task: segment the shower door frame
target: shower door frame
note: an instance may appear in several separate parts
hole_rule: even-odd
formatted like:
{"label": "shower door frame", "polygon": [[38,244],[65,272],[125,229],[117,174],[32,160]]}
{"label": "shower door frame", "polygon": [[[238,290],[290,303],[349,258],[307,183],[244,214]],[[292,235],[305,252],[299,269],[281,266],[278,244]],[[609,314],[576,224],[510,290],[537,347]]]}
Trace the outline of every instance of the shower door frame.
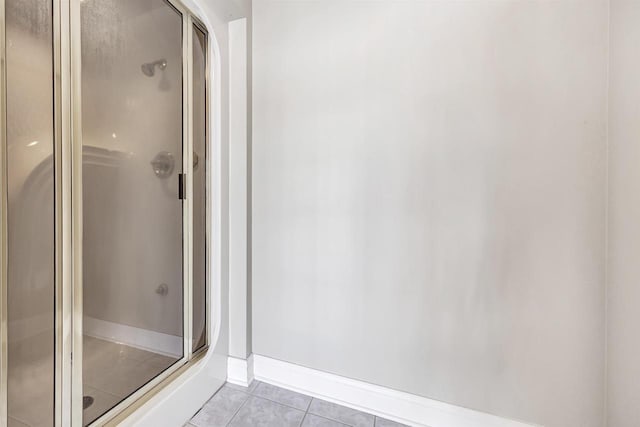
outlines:
{"label": "shower door frame", "polygon": [[[80,0],[53,0],[53,66],[52,74],[54,109],[54,140],[55,290],[55,359],[54,418],[56,427],[70,426],[81,427],[83,411],[82,349],[83,345],[82,220],[82,166],[81,29]],[[211,319],[211,265],[208,255],[205,260],[205,344],[193,352],[193,134],[193,28],[197,27],[206,36],[205,63],[205,205],[206,212],[205,247],[206,254],[210,254],[212,213],[209,203],[211,199],[211,134],[209,113],[211,106],[210,32],[200,18],[179,0],[162,0],[181,14],[182,21],[182,138],[183,172],[186,176],[186,198],[182,201],[183,323],[183,356],[172,365],[94,421],[90,425],[115,425],[140,406],[206,354],[209,348],[212,330]],[[8,422],[7,363],[8,340],[7,293],[7,214],[6,72],[5,0],[0,0],[0,412],[0,427],[6,427]]]}
{"label": "shower door frame", "polygon": [[[61,34],[69,34],[62,41],[62,58],[65,58],[65,43],[68,43],[70,80],[67,88],[63,83],[62,94],[69,96],[69,106],[63,101],[63,109],[70,112],[70,137],[61,139],[69,143],[70,149],[66,157],[63,149],[62,158],[63,175],[68,172],[70,179],[70,186],[71,190],[70,205],[65,213],[64,199],[62,205],[63,223],[67,221],[72,224],[71,247],[62,248],[63,261],[71,262],[61,269],[73,273],[69,281],[63,280],[63,288],[68,286],[72,288],[73,301],[65,306],[63,301],[62,319],[72,318],[72,331],[73,336],[71,354],[63,356],[61,373],[65,374],[65,359],[70,368],[70,390],[66,390],[64,375],[62,379],[63,403],[65,390],[70,398],[71,406],[69,410],[70,424],[64,423],[66,408],[62,408],[62,425],[82,426],[83,407],[82,354],[83,333],[82,264],[82,115],[81,84],[82,80],[80,0],[62,0]],[[182,203],[183,305],[183,356],[171,366],[145,384],[89,425],[115,425],[129,413],[146,402],[149,398],[190,366],[207,352],[209,345],[209,330],[206,331],[206,341],[204,346],[196,352],[192,352],[192,334],[193,242],[193,73],[193,26],[198,25],[209,39],[209,32],[201,20],[179,0],[162,0],[180,14],[182,21],[182,170],[186,177],[186,196]],[[209,69],[206,74],[206,102],[208,111],[210,99]],[[210,225],[210,209],[207,209],[207,235]],[[207,274],[206,283],[210,285],[209,264],[207,259]],[[206,158],[207,177],[210,170],[210,159]],[[208,316],[210,303],[207,297],[206,310]],[[65,25],[69,25],[69,31],[65,32]],[[209,129],[208,117],[205,126]],[[62,343],[63,349],[70,350]],[[65,23],[65,16],[70,18]]]}
{"label": "shower door frame", "polygon": [[7,308],[7,208],[8,201],[6,157],[7,153],[6,132],[6,60],[5,37],[5,5],[4,0],[0,0],[0,23],[2,24],[0,34],[0,414],[6,414],[4,417],[0,415],[0,427],[6,427],[8,423],[8,380],[7,375],[8,371],[7,358],[8,345],[7,332],[8,325]]}

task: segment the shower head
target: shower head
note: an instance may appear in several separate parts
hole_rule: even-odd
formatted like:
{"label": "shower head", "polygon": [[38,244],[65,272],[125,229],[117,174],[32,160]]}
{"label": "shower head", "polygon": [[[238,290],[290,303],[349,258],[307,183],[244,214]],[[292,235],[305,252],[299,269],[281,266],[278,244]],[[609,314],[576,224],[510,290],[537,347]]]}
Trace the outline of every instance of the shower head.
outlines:
{"label": "shower head", "polygon": [[157,66],[160,70],[164,70],[165,69],[167,65],[167,61],[165,59],[161,59],[156,61],[149,63],[142,64],[141,69],[143,73],[144,74],[149,77],[151,77],[155,75],[155,67]]}

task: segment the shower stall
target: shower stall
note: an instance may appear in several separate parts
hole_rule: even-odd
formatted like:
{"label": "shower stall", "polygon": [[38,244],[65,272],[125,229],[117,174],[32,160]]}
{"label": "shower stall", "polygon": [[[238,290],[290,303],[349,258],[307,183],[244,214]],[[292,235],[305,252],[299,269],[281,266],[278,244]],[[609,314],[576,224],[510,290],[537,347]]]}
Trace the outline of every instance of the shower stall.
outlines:
{"label": "shower stall", "polygon": [[209,212],[207,208],[209,167],[208,138],[209,42],[206,27],[186,6],[176,0],[0,0],[0,142],[1,236],[0,427],[82,426],[112,424],[207,353],[209,338],[207,281],[208,275]]}

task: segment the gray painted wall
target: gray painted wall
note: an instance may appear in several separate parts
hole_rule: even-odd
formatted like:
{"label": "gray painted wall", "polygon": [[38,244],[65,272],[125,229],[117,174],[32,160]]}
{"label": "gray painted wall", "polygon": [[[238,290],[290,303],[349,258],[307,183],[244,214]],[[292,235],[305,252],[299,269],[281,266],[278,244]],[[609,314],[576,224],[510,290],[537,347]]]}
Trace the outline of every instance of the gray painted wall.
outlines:
{"label": "gray painted wall", "polygon": [[253,5],[253,352],[495,414],[550,426],[594,426],[602,424],[604,395],[604,325],[607,32],[609,7],[605,0],[501,2],[489,1],[298,1],[256,0]]}
{"label": "gray painted wall", "polygon": [[638,51],[640,44],[640,1],[612,0],[611,5],[611,42],[609,132],[609,171],[609,239],[608,326],[608,425],[612,427],[634,427],[640,425],[640,336],[637,331],[640,324],[640,172],[640,62]]}

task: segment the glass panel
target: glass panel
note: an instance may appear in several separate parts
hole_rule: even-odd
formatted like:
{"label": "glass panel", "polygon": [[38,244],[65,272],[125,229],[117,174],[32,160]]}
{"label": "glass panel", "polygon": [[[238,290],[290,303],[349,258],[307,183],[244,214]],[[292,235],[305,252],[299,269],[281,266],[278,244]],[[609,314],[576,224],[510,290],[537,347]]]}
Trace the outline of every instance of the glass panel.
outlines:
{"label": "glass panel", "polygon": [[84,335],[83,374],[85,401],[84,424],[89,423],[145,384],[183,356],[183,310],[182,203],[178,196],[178,176],[182,171],[182,15],[163,0],[85,0],[81,7],[82,53],[83,187],[83,243]]}
{"label": "glass panel", "polygon": [[44,0],[6,0],[7,111],[8,217],[8,405],[9,425],[52,426],[54,417],[54,327],[55,323],[54,236],[53,91],[52,2]]}
{"label": "glass panel", "polygon": [[206,104],[206,62],[207,40],[206,34],[194,25],[193,30],[193,153],[194,160],[193,183],[193,273],[193,340],[192,347],[194,351],[206,344],[206,289],[207,267],[206,257],[207,229],[206,195],[208,155],[206,147],[206,117],[207,113]]}

